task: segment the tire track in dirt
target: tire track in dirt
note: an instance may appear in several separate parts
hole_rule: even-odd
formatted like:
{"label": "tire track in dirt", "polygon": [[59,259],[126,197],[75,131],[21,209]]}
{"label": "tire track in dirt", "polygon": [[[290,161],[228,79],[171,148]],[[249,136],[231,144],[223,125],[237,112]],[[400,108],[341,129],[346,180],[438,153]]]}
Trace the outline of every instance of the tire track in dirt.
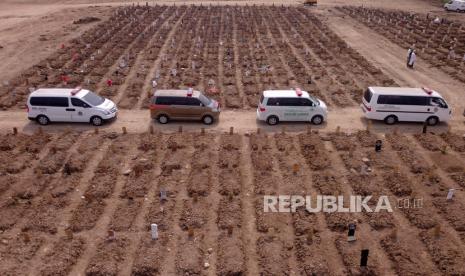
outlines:
{"label": "tire track in dirt", "polygon": [[[270,85],[271,83],[271,88],[277,89],[278,88],[282,88],[286,89],[290,86],[300,86],[300,83],[297,82],[296,77],[293,71],[289,66],[282,56],[274,47],[278,44],[270,34],[270,30],[267,26],[263,26],[263,24],[266,20],[264,19],[262,14],[255,10],[253,12],[253,18],[250,20],[254,23],[255,29],[254,29],[256,37],[257,42],[263,50],[267,57],[267,61],[272,61],[267,65],[271,65],[274,62],[279,60],[280,64],[281,65],[277,65],[277,68],[282,68],[287,72],[287,76],[278,76],[275,69],[271,71],[271,77],[268,69],[266,72],[266,79],[261,78],[260,82]],[[264,41],[267,41],[269,46],[268,47]],[[265,64],[262,66],[266,66]]]}
{"label": "tire track in dirt", "polygon": [[[150,240],[152,243],[152,238],[149,231],[152,222],[146,220],[146,217],[157,196],[159,197],[160,183],[157,181],[162,171],[162,163],[167,156],[168,151],[160,145],[165,145],[167,141],[167,136],[160,133],[147,133],[141,135],[141,141],[138,147],[139,152],[139,156],[144,156],[138,159],[142,161],[139,166],[135,165],[134,169],[138,167],[142,169],[141,173],[145,176],[147,171],[148,177],[144,179],[142,183],[135,182],[127,182],[120,197],[137,198],[135,199],[143,198],[140,207],[135,210],[124,211],[119,215],[116,211],[111,221],[117,221],[118,216],[128,216],[134,216],[133,228],[128,225],[128,228],[121,231],[127,234],[130,244],[126,249],[125,255],[127,256],[120,272],[121,275],[130,275],[132,274],[136,256],[141,244]],[[146,185],[142,184],[146,181]]]}
{"label": "tire track in dirt", "polygon": [[[324,272],[334,275],[341,275],[345,274],[342,259],[335,246],[335,242],[337,237],[333,232],[327,231],[328,227],[323,213],[316,213],[316,220],[308,220],[314,222],[310,227],[304,223],[304,227],[299,228],[300,236],[295,237],[295,244],[299,245],[305,251],[301,253],[300,262],[305,272],[310,273],[304,269],[309,262],[309,267],[313,267],[316,269],[328,270]],[[297,194],[303,192],[303,196],[310,196],[314,199],[319,194],[312,180],[314,172],[307,166],[305,158],[302,154],[302,150],[298,141],[298,137],[280,134],[288,139],[288,141],[280,142],[277,141],[278,150],[284,152],[278,155],[281,166],[287,166],[288,177],[292,179],[294,183],[299,183]],[[312,235],[316,230],[318,236],[315,241],[311,240],[307,233],[311,231]],[[302,219],[300,214],[297,213],[294,224],[296,228],[299,224],[295,223]],[[296,173],[292,173],[294,164],[298,164],[299,168]],[[324,249],[327,253],[321,254]]]}
{"label": "tire track in dirt", "polygon": [[179,16],[178,11],[179,10],[175,10],[175,15],[179,17],[173,27],[170,30],[170,26],[165,26],[169,30],[168,34],[164,40],[163,46],[160,48],[159,53],[156,59],[150,69],[145,79],[143,89],[136,106],[137,109],[141,109],[149,104],[143,101],[147,102],[146,95],[151,94],[152,87],[151,83],[152,77],[156,78],[159,73],[160,69],[160,64],[169,49],[169,42],[172,41],[173,37],[179,31],[179,27],[183,21],[185,16],[188,12],[188,9],[186,8],[180,16]]}
{"label": "tire track in dirt", "polygon": [[[204,254],[204,264],[206,261],[210,265],[207,272],[204,274],[211,275],[217,275],[219,264],[218,249],[220,230],[217,223],[222,217],[219,213],[218,209],[219,209],[220,198],[219,189],[220,186],[219,181],[219,175],[220,169],[218,168],[220,147],[220,136],[212,137],[208,136],[211,140],[211,146],[209,149],[211,155],[210,158],[210,164],[212,164],[210,168],[211,178],[210,180],[211,184],[210,190],[207,197],[209,204],[208,208],[209,208],[205,225],[206,229],[204,229],[205,237],[203,242]],[[210,248],[213,250],[210,252]]]}
{"label": "tire track in dirt", "polygon": [[[380,246],[380,232],[363,223],[362,214],[358,213],[325,213],[326,222],[330,230],[336,233],[337,237],[335,243],[336,247],[341,255],[348,274],[359,273],[360,269],[358,260],[361,249],[368,249],[372,252],[367,270],[374,273],[378,273],[382,272],[391,275],[395,274],[393,270],[393,264],[389,260],[382,248]],[[303,135],[299,136],[301,148],[307,160],[307,164],[314,170],[320,171],[323,170],[321,175],[314,173],[314,185],[318,185],[321,194],[339,195],[343,196],[348,202],[348,196],[356,194],[353,190],[347,177],[347,172],[344,165],[332,144],[328,141],[323,141],[321,137],[317,134],[312,134],[313,138],[308,139]],[[359,222],[357,226],[357,239],[359,240],[352,244],[348,244],[346,232],[348,228],[348,224],[355,221]],[[323,157],[313,160],[309,157],[317,155]]]}
{"label": "tire track in dirt", "polygon": [[[437,223],[442,226],[448,225],[448,227],[442,231],[447,231],[450,226],[452,231],[448,231],[451,236],[457,240],[457,245],[461,243],[460,250],[465,251],[463,248],[465,241],[465,219],[461,211],[465,208],[463,201],[464,197],[461,192],[454,194],[455,200],[449,201],[446,198],[448,190],[453,188],[457,189],[457,182],[452,178],[464,172],[464,161],[458,153],[447,149],[446,143],[441,140],[433,134],[417,134],[412,137],[408,136],[396,137],[396,141],[403,143],[407,143],[411,149],[415,151],[417,157],[424,162],[423,164],[425,168],[428,182],[423,179],[414,182],[424,199],[428,199],[437,210],[438,215],[446,220],[437,219]],[[401,152],[392,150],[398,153],[399,156]],[[420,179],[417,177],[411,177],[414,179]]]}
{"label": "tire track in dirt", "polygon": [[[128,40],[123,40],[116,49],[112,51],[111,59],[106,62],[112,64],[106,68],[107,72],[101,78],[97,84],[95,90],[100,95],[114,99],[118,97],[119,88],[128,80],[127,76],[130,76],[135,67],[136,62],[141,50],[139,44],[140,42],[142,48],[146,47],[149,41],[146,37],[147,33],[154,32],[155,30],[152,25],[153,22],[158,19],[159,13],[152,13],[150,9],[148,9],[144,12],[144,16],[142,19],[138,19],[139,23],[129,34],[131,37],[135,34],[132,32],[138,32],[133,39],[125,38]],[[125,66],[121,67],[121,62],[124,58],[125,62]],[[113,84],[108,84],[106,80],[111,80]]]}
{"label": "tire track in dirt", "polygon": [[[80,142],[78,140],[79,134],[65,135],[65,141],[56,141],[63,144],[61,148],[51,151],[51,154],[44,158],[46,166],[42,164],[35,168],[38,179],[44,172],[47,176],[47,180],[42,187],[38,187],[35,191],[29,191],[31,194],[28,200],[29,207],[27,211],[21,216],[21,220],[11,229],[7,233],[7,235],[16,236],[23,234],[26,238],[31,235],[43,236],[44,241],[37,250],[37,253],[29,260],[23,260],[22,265],[29,269],[36,263],[42,252],[49,251],[49,237],[45,234],[48,232],[52,234],[56,231],[54,221],[48,221],[48,213],[59,210],[59,202],[57,207],[52,196],[52,195],[46,192],[50,192],[50,188],[56,185],[60,185],[60,173],[63,166],[78,146]],[[55,207],[57,210],[50,210]]]}
{"label": "tire track in dirt", "polygon": [[[346,86],[343,84],[335,77],[336,73],[330,71],[332,67],[325,62],[317,55],[312,47],[304,40],[302,35],[297,30],[294,25],[293,27],[281,12],[277,12],[277,14],[272,14],[269,9],[268,12],[269,16],[274,18],[281,17],[281,20],[277,19],[280,24],[273,24],[274,27],[278,29],[281,36],[291,50],[292,54],[308,72],[313,72],[312,68],[307,63],[301,55],[297,47],[301,47],[305,48],[305,52],[319,65],[318,67],[322,68],[324,73],[322,77],[324,78],[328,77],[331,81],[330,86],[335,85],[341,89]],[[327,91],[329,87],[324,87],[321,83],[312,76],[317,74],[312,73],[310,76],[311,81],[314,82],[322,97],[324,101],[327,101],[331,104],[336,104],[343,107],[349,105],[353,106],[357,104],[353,99],[348,97],[344,94],[330,95],[321,94],[322,90],[331,93],[331,91]],[[282,28],[286,27],[294,33],[294,37],[290,38]],[[339,98],[336,101],[335,98]],[[350,104],[346,103],[350,101]]]}
{"label": "tire track in dirt", "polygon": [[[407,196],[410,188],[404,174],[400,171],[398,166],[391,164],[396,164],[396,158],[390,158],[388,151],[374,152],[374,144],[378,137],[374,134],[364,131],[360,131],[354,134],[336,133],[330,134],[331,146],[342,162],[341,166],[347,170],[346,174],[349,175],[349,181],[356,195],[372,195],[376,202],[380,195],[387,196],[392,204],[392,200],[396,203]],[[421,268],[420,273],[429,273],[433,271],[437,271],[435,263],[432,259],[434,253],[427,254],[428,250],[420,235],[424,228],[433,227],[426,211],[419,209],[405,209],[392,206],[393,212],[370,213],[364,212],[369,224],[374,231],[389,233],[382,235],[379,242],[392,262],[391,267],[398,273],[405,271],[417,271]],[[424,252],[420,256],[418,252]],[[414,258],[418,258],[413,263]],[[367,181],[370,185],[366,185]]]}
{"label": "tire track in dirt", "polygon": [[[24,243],[19,250],[7,250],[2,259],[7,260],[11,258],[17,258],[21,265],[12,267],[5,264],[1,266],[1,273],[10,274],[16,274],[20,271],[27,271],[31,263],[35,262],[36,258],[46,247],[48,237],[45,233],[48,229],[48,224],[40,225],[42,214],[40,210],[47,205],[47,201],[53,201],[52,197],[46,193],[48,189],[47,185],[56,183],[63,164],[69,157],[77,145],[76,141],[79,136],[77,133],[71,133],[67,131],[52,142],[54,143],[48,150],[43,152],[44,156],[37,163],[35,167],[25,171],[27,175],[23,183],[28,183],[33,185],[19,186],[12,187],[13,193],[5,203],[7,204],[2,208],[2,219],[9,221],[8,225],[4,225],[2,232],[2,236],[7,240],[16,239],[16,243],[20,242]],[[14,217],[8,216],[10,209]],[[54,231],[51,227],[49,231]],[[49,211],[46,207],[45,211]]]}
{"label": "tire track in dirt", "polygon": [[[131,102],[133,97],[138,95],[144,96],[143,93],[136,93],[136,95],[132,93],[135,89],[140,75],[144,75],[147,70],[145,67],[147,62],[146,56],[148,51],[152,51],[153,44],[159,39],[160,34],[163,30],[165,24],[169,24],[175,15],[174,10],[171,8],[164,7],[165,9],[158,14],[153,22],[149,24],[148,28],[143,31],[149,34],[153,32],[150,38],[144,36],[140,38],[147,41],[144,41],[143,49],[136,54],[135,62],[131,67],[129,72],[120,86],[119,86],[115,96],[113,97],[113,101],[117,103],[120,108],[125,108],[127,104],[125,101],[130,100]],[[147,84],[147,80],[144,79],[143,86]],[[166,21],[162,20],[166,17],[167,17]],[[152,29],[156,29],[155,33]]]}
{"label": "tire track in dirt", "polygon": [[[74,211],[70,223],[71,229],[76,232],[75,236],[81,237],[86,240],[86,246],[76,263],[72,268],[70,274],[76,274],[93,273],[88,269],[98,271],[100,267],[91,268],[91,262],[98,260],[98,253],[104,251],[102,245],[105,241],[110,220],[116,208],[117,201],[126,180],[122,174],[130,165],[133,161],[131,157],[136,153],[136,146],[127,142],[135,139],[135,136],[131,134],[124,134],[116,137],[105,156],[95,170],[101,172],[116,173],[115,179],[110,181],[109,186],[104,186],[103,179],[99,187],[92,185],[87,188],[85,195],[85,200],[90,202],[91,205],[93,201],[100,201],[98,207],[90,207],[96,209],[99,208],[103,210],[99,211],[95,210],[96,214],[95,221],[83,221],[79,217],[79,210],[81,210],[82,201]],[[116,165],[112,162],[118,162]],[[122,157],[130,157],[125,159]],[[109,169],[114,170],[110,172]]]}
{"label": "tire track in dirt", "polygon": [[[353,77],[352,78],[358,85],[361,92],[368,86],[372,86],[376,85],[385,86],[396,85],[395,81],[394,81],[382,73],[379,69],[368,63],[366,59],[352,48],[348,47],[346,42],[329,29],[327,25],[322,24],[323,20],[319,19],[316,15],[302,9],[297,9],[290,11],[297,16],[295,16],[299,25],[304,26],[308,22],[312,23],[312,29],[316,30],[323,39],[321,40],[317,39],[316,41],[320,48],[321,49],[326,50],[332,48],[330,43],[333,41],[337,42],[336,49],[338,52],[337,58],[345,57],[347,61],[347,64],[341,63],[345,72]],[[352,96],[356,102],[359,100],[355,91],[351,91]],[[320,24],[318,26],[312,21],[317,20]],[[303,40],[307,37],[302,36]]]}
{"label": "tire track in dirt", "polygon": [[[181,79],[184,72],[181,72],[181,68],[178,68],[179,64],[179,57],[185,49],[183,44],[187,41],[193,41],[194,37],[193,30],[198,29],[200,25],[200,21],[198,21],[194,24],[190,24],[189,18],[196,18],[200,16],[200,10],[194,6],[188,6],[185,13],[190,15],[185,23],[183,18],[179,24],[182,26],[177,26],[178,32],[174,32],[170,42],[171,44],[167,52],[167,54],[162,56],[162,62],[160,63],[161,71],[159,81],[157,88],[164,89],[179,89],[182,84]],[[172,70],[176,69],[176,73],[174,76]],[[189,45],[189,49],[194,46],[193,45]]]}
{"label": "tire track in dirt", "polygon": [[[1,149],[0,153],[3,160],[10,160],[13,162],[5,162],[0,165],[0,200],[2,201],[12,196],[12,189],[21,177],[38,165],[43,158],[48,154],[49,149],[49,145],[55,141],[57,137],[37,132],[31,135],[20,133],[16,135],[10,133],[2,136],[0,141]],[[27,153],[26,158],[21,156]],[[0,225],[4,225],[1,222]]]}
{"label": "tire track in dirt", "polygon": [[[94,169],[103,157],[110,143],[106,140],[101,144],[97,144],[103,137],[97,134],[90,134],[89,136],[79,138],[83,141],[72,154],[67,162],[64,163],[64,169],[69,167],[69,179],[59,179],[71,187],[56,187],[54,194],[67,202],[63,206],[59,205],[61,210],[54,210],[57,229],[55,235],[48,238],[47,242],[39,253],[31,263],[29,271],[31,275],[38,271],[43,274],[52,273],[67,273],[74,260],[72,252],[82,249],[83,241],[78,239],[74,240],[67,230],[68,225],[65,223],[70,220],[71,210],[76,208],[90,180],[93,176]],[[68,244],[72,244],[71,249],[63,250]]]}
{"label": "tire track in dirt", "polygon": [[[172,275],[177,274],[178,262],[188,261],[177,256],[178,250],[189,250],[193,247],[183,246],[179,247],[179,239],[186,240],[188,236],[179,225],[182,213],[184,202],[190,199],[187,190],[188,181],[193,168],[191,164],[195,157],[194,155],[195,149],[193,145],[194,139],[193,134],[185,134],[179,133],[173,134],[171,142],[168,142],[168,146],[173,153],[168,160],[165,161],[163,174],[167,176],[164,186],[168,194],[168,201],[169,206],[166,206],[169,217],[164,220],[169,219],[169,222],[163,222],[163,224],[171,224],[165,229],[171,232],[167,234],[168,240],[163,241],[163,247],[168,249],[159,267],[161,275]],[[196,252],[185,252],[193,258],[190,264],[195,267],[200,265],[198,257],[193,255]],[[195,240],[195,231],[190,241]],[[173,171],[177,174],[172,176]]]}
{"label": "tire track in dirt", "polygon": [[[381,247],[380,242],[379,233],[375,232],[366,225],[362,224],[358,224],[357,226],[359,234],[357,234],[360,244],[358,242],[359,250],[369,248],[373,255],[370,257],[371,268],[375,262],[374,271],[382,271],[387,274],[395,274],[393,270],[393,265],[388,257]],[[339,247],[344,247],[343,243],[347,245],[346,235],[342,235],[341,240],[336,240],[336,246],[343,255],[344,262],[346,266],[349,266],[349,271],[356,270],[360,268],[351,266],[354,264],[349,259],[352,257],[345,256],[345,250],[351,251],[352,250],[347,248],[344,250]],[[325,142],[325,146],[330,152],[330,158],[332,159],[332,163],[339,167],[343,168],[344,166],[339,159],[340,157],[335,155],[336,151],[331,144]],[[346,185],[344,189],[346,195],[351,195],[355,194],[350,186]],[[358,219],[356,220],[360,221],[361,217],[360,215],[355,215]],[[341,175],[345,183],[349,182]],[[356,256],[360,251],[356,251]],[[357,267],[356,261],[355,264]]]}
{"label": "tire track in dirt", "polygon": [[241,275],[245,274],[247,269],[245,263],[245,248],[244,237],[247,236],[244,225],[244,220],[241,214],[243,207],[242,201],[244,194],[243,187],[242,174],[240,165],[242,136],[235,134],[228,134],[224,133],[218,136],[220,142],[219,153],[216,161],[217,171],[217,191],[219,199],[216,203],[215,209],[217,209],[215,223],[216,229],[214,233],[218,233],[216,239],[217,263],[215,271],[209,271],[217,274],[215,275]]}
{"label": "tire track in dirt", "polygon": [[236,16],[237,14],[235,11],[232,16],[233,18],[233,36],[232,41],[233,45],[234,59],[236,86],[235,86],[238,92],[240,99],[241,99],[240,104],[240,108],[243,108],[247,106],[246,103],[246,99],[242,83],[242,72],[239,60],[240,58],[240,53],[238,47],[238,25]]}
{"label": "tire track in dirt", "polygon": [[276,162],[273,157],[273,140],[266,135],[258,134],[250,134],[250,146],[252,150],[250,153],[252,161],[254,178],[254,198],[255,210],[257,218],[257,229],[260,233],[257,242],[257,247],[259,267],[261,274],[276,274],[280,275],[288,273],[295,273],[294,269],[297,267],[296,256],[294,245],[292,228],[289,226],[290,222],[288,214],[282,213],[265,213],[263,201],[265,195],[272,195],[281,194],[281,187],[282,182]]}
{"label": "tire track in dirt", "polygon": [[257,247],[257,243],[259,236],[257,229],[255,210],[255,204],[254,179],[253,170],[249,164],[253,164],[249,153],[251,153],[250,140],[244,136],[241,136],[240,147],[240,164],[239,166],[241,173],[242,188],[244,195],[241,201],[243,207],[241,211],[241,216],[244,226],[244,235],[242,236],[242,240],[246,257],[246,261],[247,273],[250,275],[259,275],[260,271],[259,266]]}

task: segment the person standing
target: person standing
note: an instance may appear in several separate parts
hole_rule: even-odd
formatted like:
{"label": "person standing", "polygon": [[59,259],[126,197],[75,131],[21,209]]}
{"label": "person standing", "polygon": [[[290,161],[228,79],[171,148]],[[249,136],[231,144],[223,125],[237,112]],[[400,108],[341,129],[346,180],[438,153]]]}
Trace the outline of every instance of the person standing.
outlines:
{"label": "person standing", "polygon": [[413,69],[415,61],[416,61],[416,55],[415,50],[412,50],[409,54],[408,58],[407,67]]}
{"label": "person standing", "polygon": [[407,67],[412,53],[414,49],[414,47],[412,46],[410,47],[409,48],[407,54],[407,55],[406,61]]}

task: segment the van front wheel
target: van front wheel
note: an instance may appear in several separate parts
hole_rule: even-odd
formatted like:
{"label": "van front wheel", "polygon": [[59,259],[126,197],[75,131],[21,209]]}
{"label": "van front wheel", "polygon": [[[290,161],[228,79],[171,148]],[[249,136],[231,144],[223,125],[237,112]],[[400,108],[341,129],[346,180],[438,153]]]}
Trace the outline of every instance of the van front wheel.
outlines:
{"label": "van front wheel", "polygon": [[41,125],[45,125],[49,124],[50,121],[48,117],[44,115],[39,115],[38,117],[37,115],[36,121]]}
{"label": "van front wheel", "polygon": [[311,120],[312,124],[317,125],[319,125],[323,123],[323,121],[324,121],[322,116],[321,115],[317,115],[313,117],[312,118]]}
{"label": "van front wheel", "polygon": [[207,115],[202,118],[202,122],[206,125],[210,125],[212,124],[214,120],[212,116],[208,115]]}
{"label": "van front wheel", "polygon": [[427,123],[429,126],[433,126],[438,124],[439,120],[438,118],[433,116],[434,117],[430,117],[427,119]]}
{"label": "van front wheel", "polygon": [[90,122],[92,125],[97,126],[101,126],[103,123],[103,119],[101,117],[97,116],[93,116],[92,118],[91,116]]}
{"label": "van front wheel", "polygon": [[384,119],[384,121],[386,124],[391,125],[395,124],[398,120],[398,118],[396,116],[392,115],[389,116]]}

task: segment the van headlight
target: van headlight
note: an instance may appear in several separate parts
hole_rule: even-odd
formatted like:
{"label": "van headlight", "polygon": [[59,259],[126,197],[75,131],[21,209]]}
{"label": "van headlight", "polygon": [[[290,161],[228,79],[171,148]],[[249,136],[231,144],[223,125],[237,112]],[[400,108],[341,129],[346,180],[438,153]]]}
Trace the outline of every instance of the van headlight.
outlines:
{"label": "van headlight", "polygon": [[102,112],[106,115],[110,115],[111,113],[111,112],[106,110],[102,110]]}

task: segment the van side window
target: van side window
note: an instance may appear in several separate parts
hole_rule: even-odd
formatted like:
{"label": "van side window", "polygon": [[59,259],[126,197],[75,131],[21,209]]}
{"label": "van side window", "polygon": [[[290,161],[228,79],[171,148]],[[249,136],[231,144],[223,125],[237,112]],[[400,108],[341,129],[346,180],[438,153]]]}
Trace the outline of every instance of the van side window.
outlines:
{"label": "van side window", "polygon": [[191,98],[187,98],[187,105],[192,106],[199,106],[201,105],[201,101],[200,103],[199,99],[190,97]]}
{"label": "van side window", "polygon": [[31,97],[30,100],[30,104],[33,106],[41,106],[60,107],[68,107],[69,105],[68,98],[66,97]]}
{"label": "van side window", "polygon": [[174,105],[187,105],[187,98],[185,97],[171,97],[171,104]]}
{"label": "van side window", "polygon": [[300,105],[303,106],[313,106],[313,102],[306,98],[301,98],[300,101]]}
{"label": "van side window", "polygon": [[182,97],[163,96],[160,96],[155,99],[155,104],[164,105],[186,105],[187,103],[186,98]]}
{"label": "van side window", "polygon": [[277,102],[277,98],[268,98],[267,103],[268,106],[275,106],[279,105],[278,100]]}
{"label": "van side window", "polygon": [[155,104],[162,105],[168,105],[170,104],[169,97],[158,96],[160,97],[156,97],[155,102]]}
{"label": "van side window", "polygon": [[89,105],[81,100],[76,98],[71,98],[71,103],[73,106],[87,108],[89,107]]}
{"label": "van side window", "polygon": [[387,95],[379,95],[378,98],[377,103],[379,104],[400,105],[415,105],[426,106],[430,105],[428,97],[416,96],[409,96]]}
{"label": "van side window", "polygon": [[300,99],[301,98],[280,98],[279,101],[279,105],[282,106],[301,106]]}

